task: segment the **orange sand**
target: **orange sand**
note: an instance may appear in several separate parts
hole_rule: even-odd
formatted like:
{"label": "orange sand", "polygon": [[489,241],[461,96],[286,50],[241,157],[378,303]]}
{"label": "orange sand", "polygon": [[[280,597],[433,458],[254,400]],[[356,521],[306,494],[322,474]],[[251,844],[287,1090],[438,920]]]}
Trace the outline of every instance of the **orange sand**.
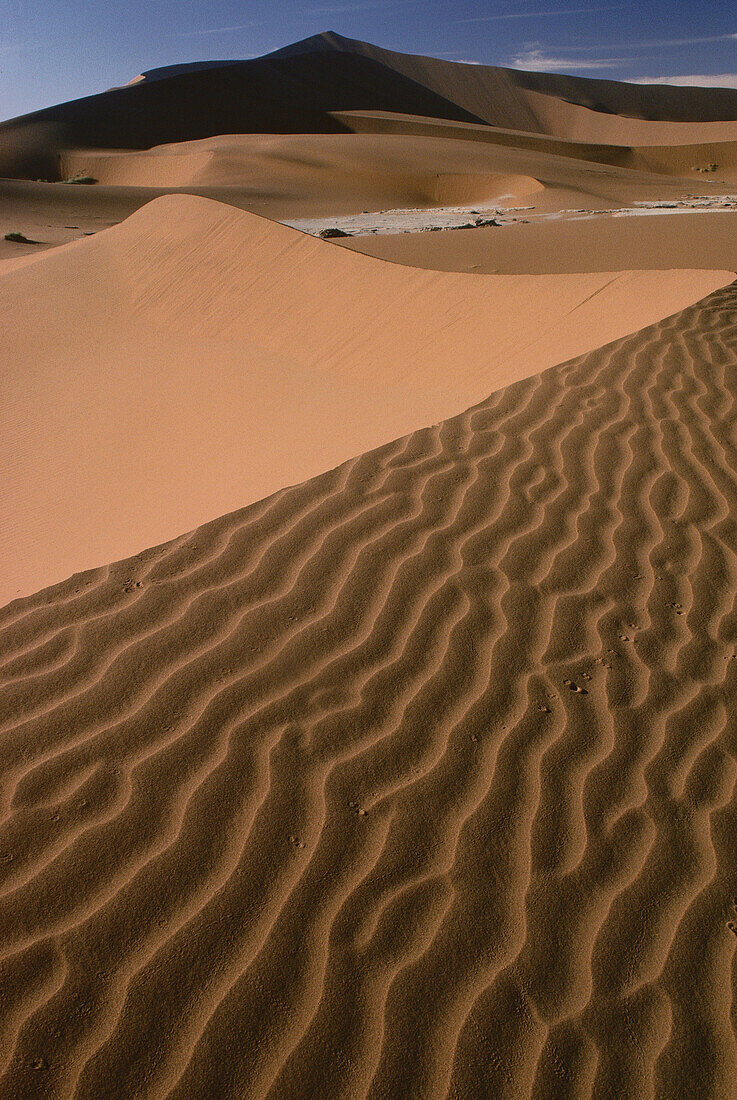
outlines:
{"label": "orange sand", "polygon": [[[327,33],[255,61],[151,70],[127,86],[0,125],[0,209],[0,1100],[554,1100],[729,1100],[737,1077],[737,736],[737,212],[565,221],[327,243],[268,220],[322,217],[392,206],[508,201],[550,212],[726,192],[737,171],[737,91],[635,86],[413,58]],[[83,186],[58,181],[82,170],[101,182]],[[38,244],[1,240],[20,231]]]}

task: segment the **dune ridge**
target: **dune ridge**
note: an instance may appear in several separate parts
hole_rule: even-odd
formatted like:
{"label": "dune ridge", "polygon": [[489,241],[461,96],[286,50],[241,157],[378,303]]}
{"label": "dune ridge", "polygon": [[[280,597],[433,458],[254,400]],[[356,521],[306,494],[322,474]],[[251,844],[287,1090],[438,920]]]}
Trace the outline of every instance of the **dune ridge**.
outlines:
{"label": "dune ridge", "polygon": [[613,1096],[629,1098],[730,1095],[737,1064],[732,987],[735,949],[737,744],[732,718],[737,700],[737,461],[734,394],[737,381],[737,288],[729,285],[680,313],[597,351],[517,382],[455,418],[427,427],[164,545],[14,602],[0,612],[2,771],[0,971],[6,1009],[0,1096],[27,1097],[325,1097]]}

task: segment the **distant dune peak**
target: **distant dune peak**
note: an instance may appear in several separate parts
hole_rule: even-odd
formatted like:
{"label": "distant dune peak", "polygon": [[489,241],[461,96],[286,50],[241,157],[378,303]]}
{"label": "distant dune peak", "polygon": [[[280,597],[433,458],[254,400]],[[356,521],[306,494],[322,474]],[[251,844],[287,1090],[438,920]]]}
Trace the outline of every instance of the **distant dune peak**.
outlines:
{"label": "distant dune peak", "polygon": [[348,38],[334,31],[328,30],[308,37],[271,52],[268,56],[288,56],[318,50],[338,50],[346,52],[360,52],[367,49],[377,48],[360,40]]}

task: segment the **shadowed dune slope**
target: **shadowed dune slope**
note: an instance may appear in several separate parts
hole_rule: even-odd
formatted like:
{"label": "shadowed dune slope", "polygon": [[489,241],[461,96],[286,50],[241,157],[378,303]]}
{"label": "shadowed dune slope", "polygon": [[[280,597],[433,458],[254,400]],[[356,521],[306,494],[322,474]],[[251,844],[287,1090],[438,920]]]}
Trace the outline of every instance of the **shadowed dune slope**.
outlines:
{"label": "shadowed dune slope", "polygon": [[366,57],[461,108],[489,125],[550,135],[575,140],[621,144],[682,144],[688,142],[736,140],[737,132],[737,90],[645,85],[469,64],[396,52],[327,32],[276,52],[272,58],[327,55],[336,51],[353,56],[357,62]]}
{"label": "shadowed dune slope", "polygon": [[2,766],[0,861],[1,1096],[11,1098],[289,1098],[652,1097],[731,1097],[737,1066],[733,993],[736,919],[737,487],[737,289],[731,285],[679,314],[605,348],[512,385],[464,414],[391,443],[165,545],[13,603],[0,613]]}
{"label": "shadowed dune slope", "polygon": [[414,270],[359,256],[256,216],[193,196],[171,196],[155,200],[118,227],[19,263],[0,279],[0,356],[4,400],[0,404],[0,511],[13,519],[0,529],[0,604],[75,572],[117,559],[331,467],[415,428],[444,419],[502,386],[666,316],[734,278],[732,272],[618,273],[555,276],[481,277]]}
{"label": "shadowed dune slope", "polygon": [[340,52],[371,58],[459,103],[465,98],[468,109],[492,123],[491,112],[506,105],[501,91],[503,87],[523,98],[525,93],[545,96],[598,113],[646,120],[691,122],[737,119],[737,89],[723,89],[638,84],[594,78],[479,65],[393,51],[360,40],[350,39],[333,32],[323,32],[273,52],[271,58],[296,57],[305,54]]}
{"label": "shadowed dune slope", "polygon": [[483,121],[463,108],[368,57],[357,57],[337,51],[311,53],[293,58],[261,58],[224,67],[202,68],[150,82],[137,83],[52,107],[15,119],[0,126],[4,149],[0,165],[3,175],[47,175],[57,179],[59,149],[80,147],[145,149],[163,143],[191,140],[222,133],[335,133],[346,129],[329,112],[364,107],[470,122]]}

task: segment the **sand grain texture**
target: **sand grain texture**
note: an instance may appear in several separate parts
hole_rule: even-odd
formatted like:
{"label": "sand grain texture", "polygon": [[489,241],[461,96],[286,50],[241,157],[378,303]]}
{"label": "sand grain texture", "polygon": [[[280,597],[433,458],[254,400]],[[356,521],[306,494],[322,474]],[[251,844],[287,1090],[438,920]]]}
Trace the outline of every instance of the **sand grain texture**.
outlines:
{"label": "sand grain texture", "polygon": [[731,1097],[737,1064],[733,1000],[736,857],[737,545],[737,289],[730,285],[681,313],[578,359],[517,382],[452,420],[424,428],[158,548],[10,604],[0,615],[2,758],[0,945],[3,1035],[0,1097],[24,1098],[391,1097]]}

